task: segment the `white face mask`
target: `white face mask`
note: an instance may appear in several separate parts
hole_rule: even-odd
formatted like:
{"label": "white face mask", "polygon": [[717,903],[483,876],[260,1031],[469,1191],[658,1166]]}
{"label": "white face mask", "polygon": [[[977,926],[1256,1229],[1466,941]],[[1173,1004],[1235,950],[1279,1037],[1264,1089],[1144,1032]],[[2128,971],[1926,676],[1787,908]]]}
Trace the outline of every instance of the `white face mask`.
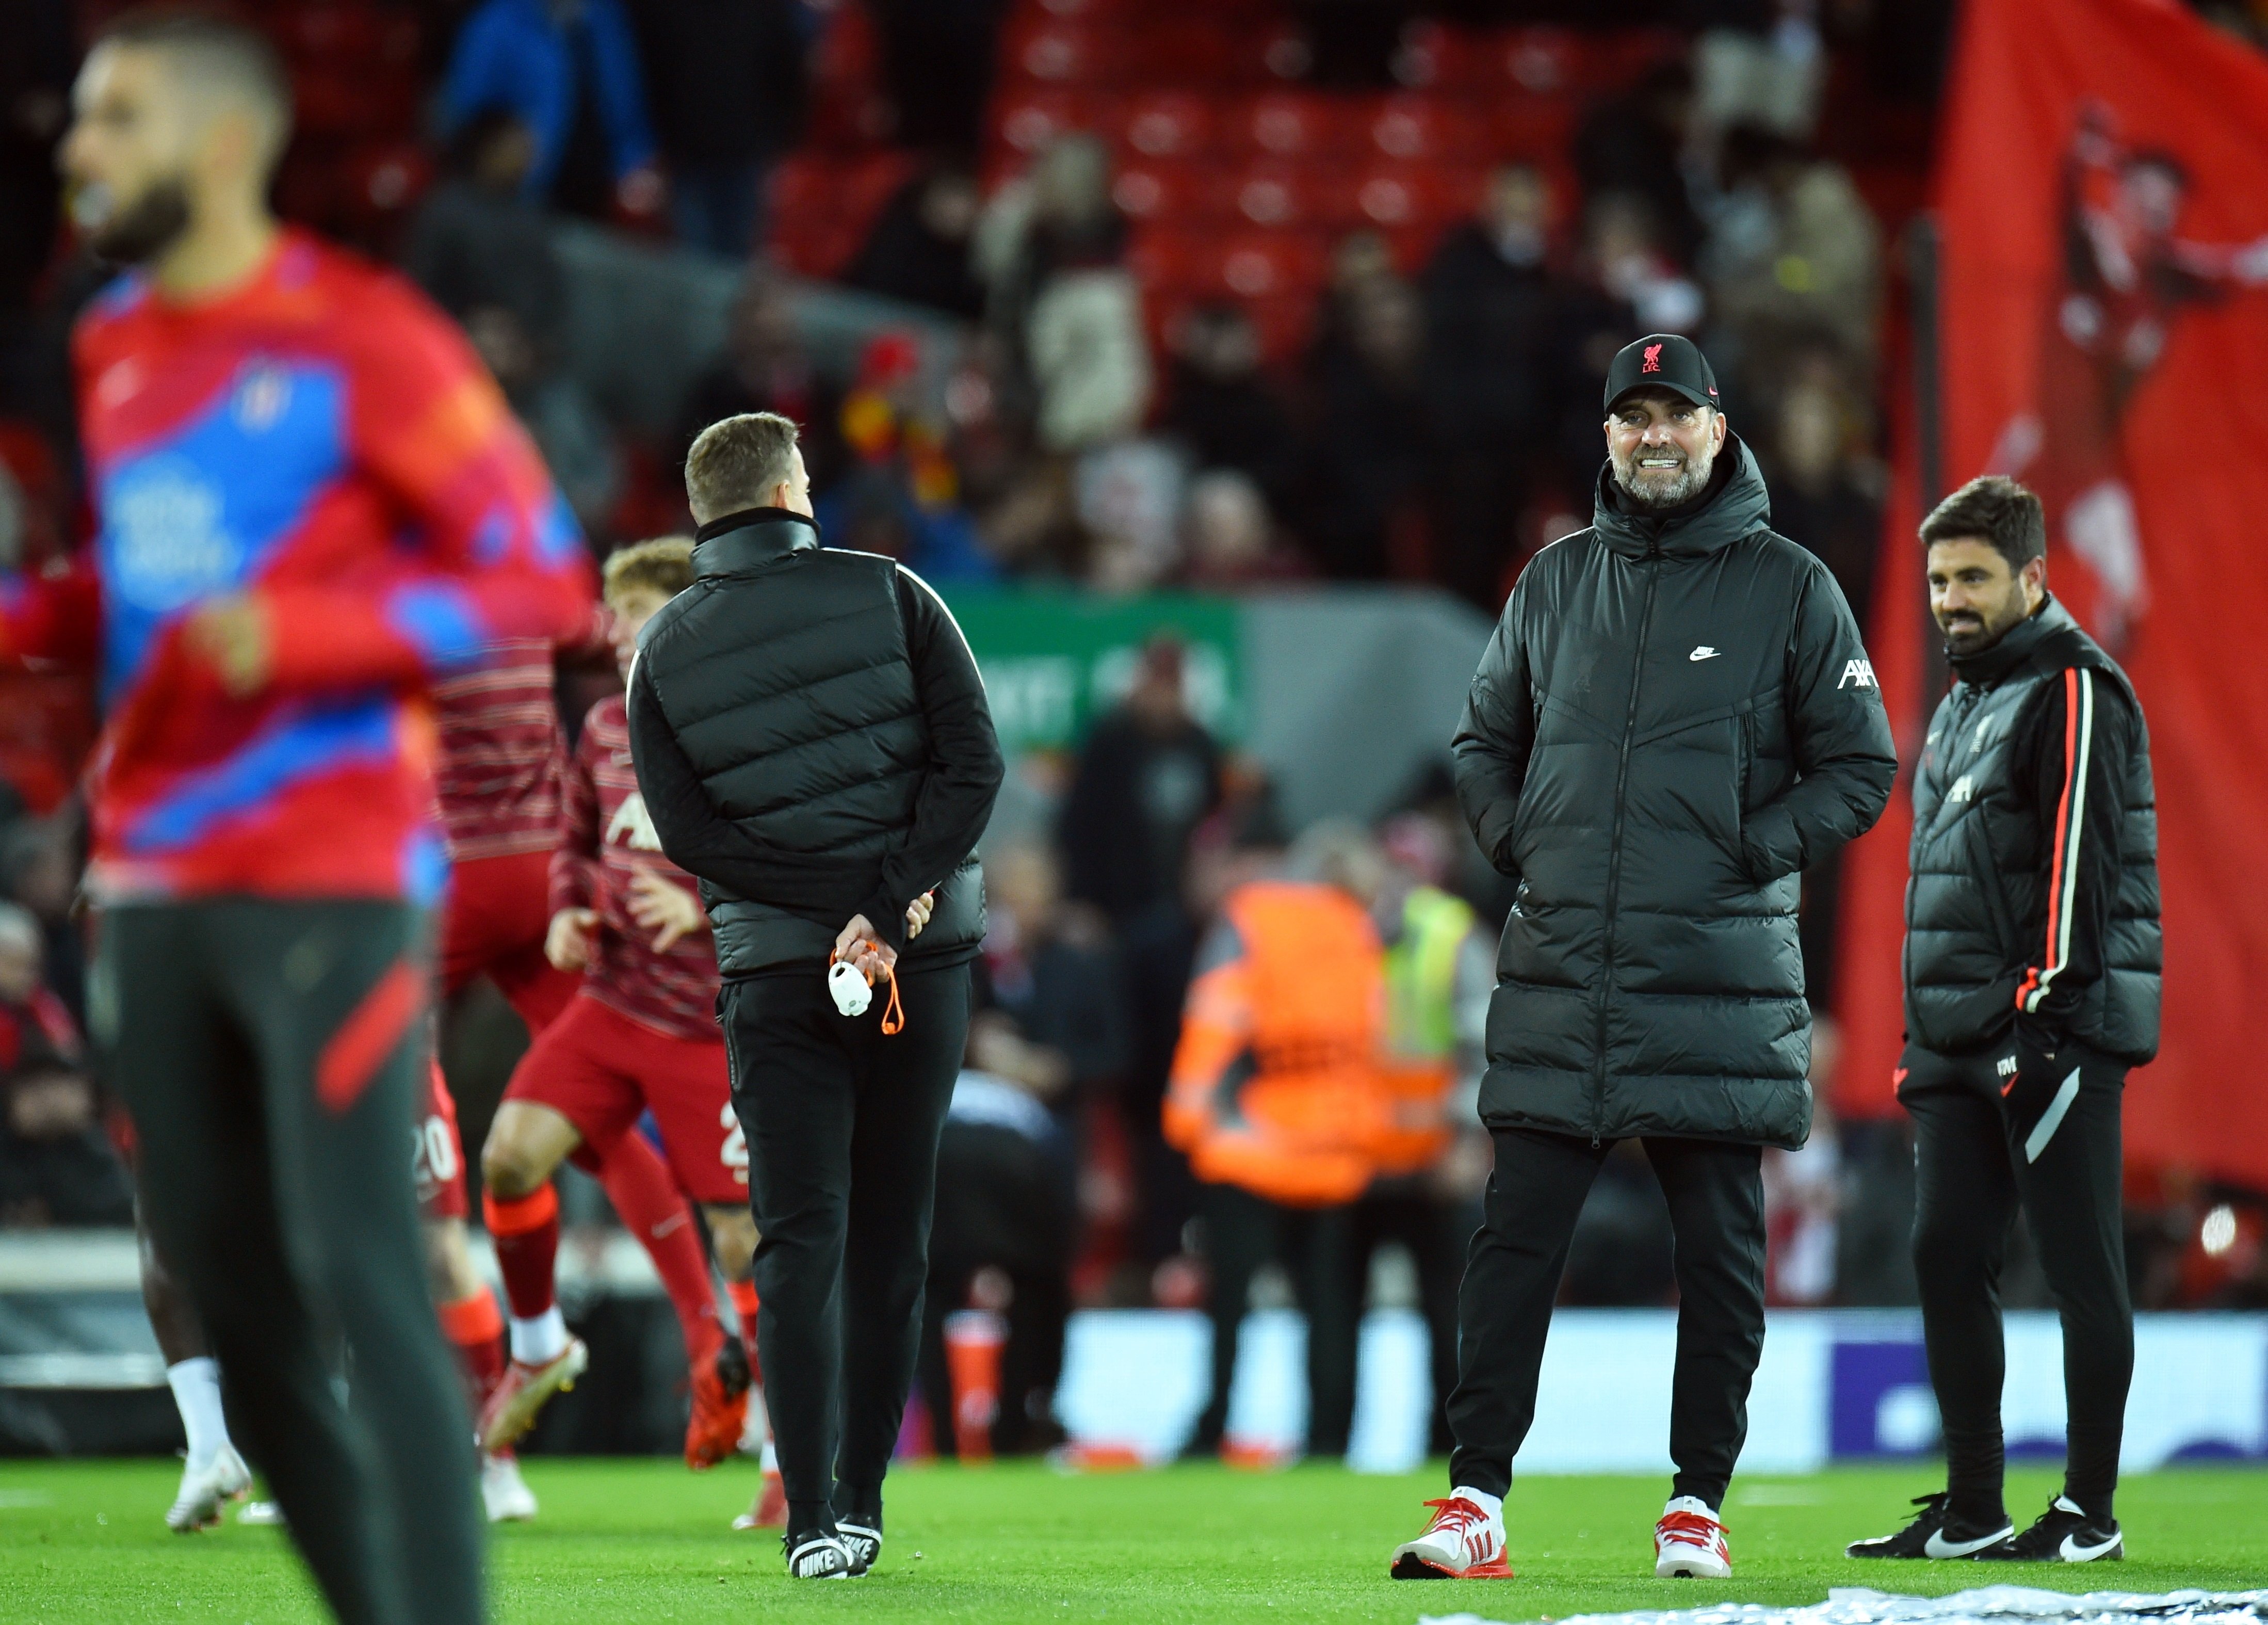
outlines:
{"label": "white face mask", "polygon": [[869,984],[854,964],[849,961],[837,961],[831,965],[828,973],[828,990],[839,1012],[845,1016],[854,1018],[864,1015],[870,1007],[873,995]]}

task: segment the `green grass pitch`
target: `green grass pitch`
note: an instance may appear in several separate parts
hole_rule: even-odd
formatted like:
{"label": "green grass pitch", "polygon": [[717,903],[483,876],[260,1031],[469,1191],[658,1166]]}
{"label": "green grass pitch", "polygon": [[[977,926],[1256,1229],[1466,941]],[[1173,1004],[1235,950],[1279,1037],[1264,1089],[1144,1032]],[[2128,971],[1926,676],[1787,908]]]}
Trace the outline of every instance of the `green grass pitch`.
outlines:
{"label": "green grass pitch", "polygon": [[[1933,1485],[1931,1468],[1840,1470],[1809,1477],[1737,1480],[1727,1511],[1736,1570],[1729,1584],[1653,1580],[1648,1537],[1667,1488],[1658,1478],[1526,1478],[1507,1503],[1517,1581],[1410,1584],[1385,1577],[1389,1548],[1420,1525],[1422,1498],[1443,1493],[1440,1475],[1367,1479],[1322,1466],[1260,1475],[1197,1466],[1123,1475],[1065,1477],[1034,1464],[902,1469],[888,1487],[889,1544],[876,1574],[855,1584],[796,1584],[784,1577],[776,1534],[735,1534],[727,1526],[756,1484],[745,1466],[696,1478],[668,1460],[529,1460],[526,1474],[543,1502],[538,1523],[499,1531],[491,1545],[495,1617],[513,1625],[867,1619],[887,1621],[1395,1621],[1469,1610],[1502,1621],[1727,1600],[1815,1602],[1834,1584],[1937,1593],[1996,1580],[2078,1590],[2243,1589],[2268,1584],[2268,1471],[2198,1467],[2129,1480],[2118,1501],[2132,1561],[2088,1568],[1852,1563],[1837,1555],[1845,1541],[1896,1527],[1910,1496]],[[159,1519],[177,1481],[173,1462],[0,1463],[0,1618],[11,1625],[175,1621],[308,1622],[324,1618],[280,1532],[236,1526],[190,1538],[168,1534]],[[2054,1475],[2026,1470],[2011,1474],[2009,1506],[2021,1521],[2046,1504]]]}

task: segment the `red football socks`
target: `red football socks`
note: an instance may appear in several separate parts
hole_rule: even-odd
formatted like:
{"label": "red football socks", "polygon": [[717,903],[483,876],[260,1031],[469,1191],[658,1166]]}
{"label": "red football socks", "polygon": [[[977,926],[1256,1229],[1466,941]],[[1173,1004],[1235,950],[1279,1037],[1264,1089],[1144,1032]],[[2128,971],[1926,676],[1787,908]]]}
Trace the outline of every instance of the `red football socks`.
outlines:
{"label": "red football socks", "polygon": [[697,1361],[712,1354],[724,1337],[700,1230],[665,1163],[642,1134],[630,1130],[599,1152],[599,1178],[618,1216],[646,1249],[678,1315],[689,1360]]}
{"label": "red football socks", "polygon": [[512,1317],[517,1320],[535,1320],[555,1306],[554,1270],[559,1237],[558,1204],[555,1188],[548,1181],[529,1196],[514,1200],[500,1199],[492,1193],[483,1193],[484,1215],[504,1279]]}
{"label": "red football socks", "polygon": [[503,1315],[492,1291],[484,1286],[465,1298],[438,1305],[438,1318],[446,1337],[455,1349],[471,1406],[476,1414],[502,1375],[505,1362]]}

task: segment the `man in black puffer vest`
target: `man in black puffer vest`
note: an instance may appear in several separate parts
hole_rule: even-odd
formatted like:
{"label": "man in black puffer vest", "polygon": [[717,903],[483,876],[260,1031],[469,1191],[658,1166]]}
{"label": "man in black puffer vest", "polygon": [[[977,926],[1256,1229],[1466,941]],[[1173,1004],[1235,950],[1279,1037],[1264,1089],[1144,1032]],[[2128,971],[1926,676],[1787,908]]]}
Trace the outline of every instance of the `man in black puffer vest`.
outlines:
{"label": "man in black puffer vest", "polygon": [[[724,981],[718,1008],[749,1158],[751,1206],[759,1229],[757,1339],[789,1512],[790,1572],[814,1579],[865,1572],[881,1547],[881,1488],[915,1365],[939,1137],[963,1053],[974,960],[983,935],[983,879],[974,856],[1004,772],[978,669],[954,618],[927,585],[886,557],[821,548],[793,423],[756,413],[712,424],[688,452],[686,486],[698,531],[694,585],[662,609],[643,634],[629,682],[628,718],[640,789],[665,853],[700,881]],[[874,986],[871,1007],[854,1017],[838,1008],[828,976],[836,961],[855,965]]]}
{"label": "man in black puffer vest", "polygon": [[1448,1403],[1454,1491],[1426,1534],[1395,1554],[1396,1575],[1485,1574],[1504,1559],[1500,1501],[1534,1414],[1545,1332],[1577,1219],[1599,1165],[1618,1139],[1638,1137],[1660,1179],[1675,1227],[1680,1318],[1669,1444],[1677,1474],[1655,1538],[1656,1573],[1723,1577],[1731,1567],[1719,1511],[1746,1432],[1746,1400],[1764,1334],[1762,1146],[1801,1146],[1810,1126],[1809,1030],[1796,924],[1801,869],[1873,824],[1888,801],[1897,765],[1879,690],[1844,596],[1821,561],[1769,529],[1767,494],[1751,454],[1727,428],[1707,361],[1688,339],[1655,334],[1624,349],[1610,367],[1594,527],[1550,544],[1524,568],[1478,670],[1454,747],[1460,797],[1482,850],[1518,887],[1500,945],[1479,1105],[1497,1156],[1460,1295],[1460,1381]]}
{"label": "man in black puffer vest", "polygon": [[[2112,1506],[2134,1340],[2123,1254],[2121,1112],[2125,1073],[2156,1053],[2161,961],[2154,796],[2144,715],[2125,675],[2046,591],[2045,528],[2040,499],[2012,480],[1986,476],[1946,499],[1922,525],[1932,607],[1957,680],[1932,720],[1917,776],[1904,967],[1907,1045],[1896,1075],[1917,1137],[1916,1270],[1948,1459],[1948,1487],[1900,1533],[1851,1547],[1853,1556],[2084,1561],[2124,1555]],[[2065,1490],[2029,1530],[2016,1535],[2003,1507],[2000,1410],[2005,1355],[1996,1288],[2008,1231],[2019,1204],[2026,1210],[2063,1324],[2068,1433]]]}

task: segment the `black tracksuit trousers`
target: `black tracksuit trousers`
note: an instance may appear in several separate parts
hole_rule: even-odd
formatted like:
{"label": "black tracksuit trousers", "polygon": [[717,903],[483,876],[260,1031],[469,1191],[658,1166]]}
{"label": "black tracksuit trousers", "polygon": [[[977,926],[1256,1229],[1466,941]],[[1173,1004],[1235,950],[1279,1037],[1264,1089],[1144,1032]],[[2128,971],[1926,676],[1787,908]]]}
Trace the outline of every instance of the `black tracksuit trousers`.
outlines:
{"label": "black tracksuit trousers", "polygon": [[1917,1184],[1913,1251],[1931,1379],[1938,1401],[1948,1459],[1948,1488],[1964,1519],[2004,1520],[2001,1412],[2005,1351],[1998,1287],[2009,1231],[2020,1205],[2029,1215],[2045,1277],[2061,1315],[2068,1420],[2066,1494],[2095,1518],[2111,1517],[2124,1414],[2133,1363],[2133,1325],[2124,1257],[2121,1112],[2125,1067],[2070,1049],[2080,1061],[2080,1090],[2036,1162],[2028,1162],[2002,1106],[1996,1051],[1955,1058],[1910,1046],[1903,1056],[1900,1097],[1916,1126]]}
{"label": "black tracksuit trousers", "polygon": [[[349,1625],[470,1625],[485,1615],[470,1420],[426,1287],[411,1177],[412,1103],[424,1055],[423,917],[408,906],[381,902],[217,899],[115,907],[105,913],[89,1006],[106,1075],[123,1094],[136,1123],[144,1216],[172,1272],[187,1287],[220,1366],[230,1418],[267,1476],[295,1540],[334,1613]],[[342,1333],[350,1354],[348,1406],[340,1407],[323,1352]]]}
{"label": "black tracksuit trousers", "polygon": [[961,1067],[970,1008],[971,971],[964,964],[899,971],[904,1030],[881,1034],[887,984],[862,1017],[846,1018],[836,1009],[819,966],[725,982],[718,1004],[731,1065],[733,1099],[748,1145],[751,1210],[761,1234],[754,1271],[761,1302],[756,1334],[792,1536],[827,1525],[833,1516],[879,1518],[881,1490],[917,1359],[940,1134]]}
{"label": "black tracksuit trousers", "polygon": [[[1448,1403],[1448,1421],[1457,1445],[1451,1462],[1451,1484],[1501,1495],[1509,1488],[1512,1461],[1534,1420],[1541,1363],[1551,1312],[1579,1215],[1597,1171],[1615,1142],[1526,1129],[1494,1129],[1495,1166],[1484,1195],[1484,1225],[1473,1239],[1460,1296],[1459,1383]],[[1764,1343],[1766,1232],[1759,1146],[1684,1139],[1647,1138],[1642,1143],[1664,1191],[1675,1234],[1675,1270],[1680,1297],[1669,1447],[1675,1471],[1673,1491],[1720,1507],[1746,1434],[1748,1393]]]}
{"label": "black tracksuit trousers", "polygon": [[1208,1312],[1211,1324],[1211,1390],[1187,1450],[1197,1456],[1217,1452],[1224,1438],[1241,1337],[1253,1277],[1271,1260],[1285,1266],[1307,1325],[1307,1359],[1309,1400],[1306,1452],[1315,1457],[1343,1457],[1348,1446],[1355,1399],[1356,1360],[1361,1290],[1351,1278],[1352,1209],[1348,1206],[1302,1209],[1276,1203],[1231,1184],[1202,1185],[1200,1204],[1209,1275]]}

